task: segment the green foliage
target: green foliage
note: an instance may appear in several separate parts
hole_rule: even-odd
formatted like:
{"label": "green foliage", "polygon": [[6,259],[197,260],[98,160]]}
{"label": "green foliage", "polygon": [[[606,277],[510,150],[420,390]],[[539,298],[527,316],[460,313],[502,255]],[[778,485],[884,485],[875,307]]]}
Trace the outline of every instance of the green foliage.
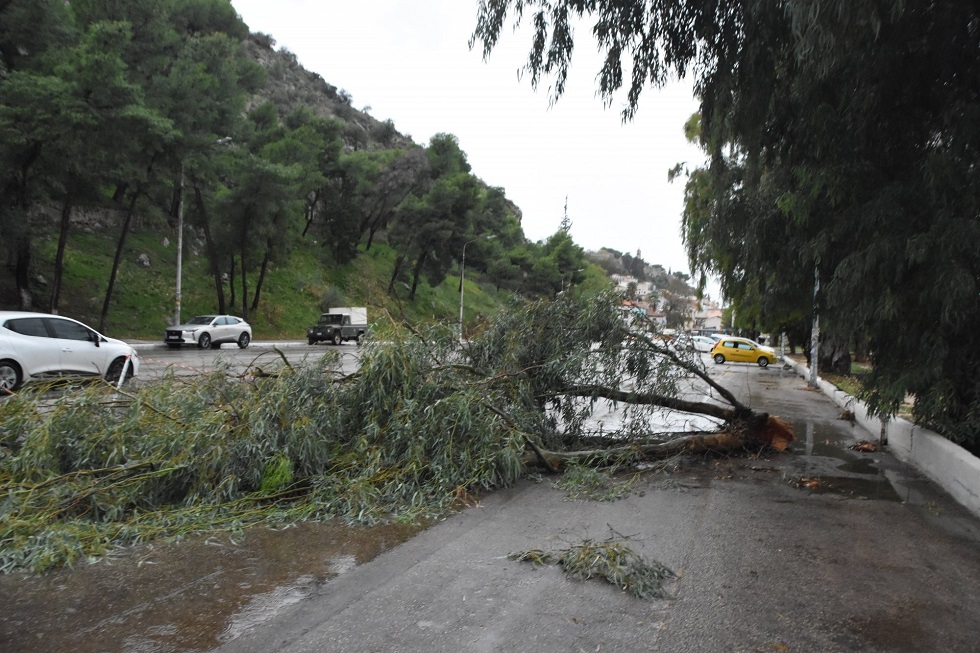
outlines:
{"label": "green foliage", "polygon": [[286,490],[293,482],[295,478],[292,461],[284,455],[279,454],[272,457],[267,463],[263,471],[259,489],[259,493],[263,495],[271,495]]}
{"label": "green foliage", "polygon": [[337,362],[329,355],[319,365],[281,369],[273,378],[231,379],[222,371],[192,380],[171,378],[122,398],[101,384],[54,403],[23,393],[4,402],[5,454],[0,461],[0,479],[6,499],[0,512],[0,570],[26,568],[40,571],[151,537],[174,536],[205,529],[234,528],[259,521],[338,517],[353,523],[412,519],[446,510],[461,489],[474,492],[512,483],[522,472],[522,439],[485,408],[479,387],[454,390],[455,375],[429,367],[432,352],[418,340],[401,340],[396,346],[364,347],[360,374],[340,383],[329,371]]}
{"label": "green foliage", "polygon": [[[233,376],[222,370],[196,377],[171,377],[122,393],[101,382],[60,396],[26,390],[0,403],[4,425],[0,442],[0,543],[0,571],[44,569],[103,554],[112,547],[215,529],[236,530],[253,523],[335,518],[353,524],[414,520],[443,513],[461,496],[510,485],[523,475],[525,450],[530,441],[555,449],[576,447],[588,439],[618,445],[643,440],[652,406],[623,406],[623,429],[600,439],[588,423],[602,384],[617,389],[627,377],[632,385],[631,397],[675,392],[683,373],[672,353],[627,331],[613,295],[574,301],[569,294],[554,302],[517,303],[491,316],[484,330],[462,344],[452,326],[401,329],[392,321],[378,325],[377,336],[361,347],[358,372],[343,378],[336,349],[318,361],[270,366]],[[571,467],[568,481],[595,493],[602,484]],[[618,496],[632,487],[629,482],[599,491],[599,498]]]}
{"label": "green foliage", "polygon": [[509,559],[538,565],[557,564],[566,573],[577,580],[602,579],[622,590],[646,600],[671,598],[663,584],[677,576],[674,572],[659,562],[645,560],[631,548],[622,542],[608,542],[600,544],[586,542],[554,553],[541,550],[532,550],[508,554]]}
{"label": "green foliage", "polygon": [[618,482],[608,474],[587,465],[573,463],[566,466],[560,479],[556,482],[555,487],[566,492],[568,499],[573,500],[613,501],[623,498],[631,493],[638,476],[634,475],[628,480]]}

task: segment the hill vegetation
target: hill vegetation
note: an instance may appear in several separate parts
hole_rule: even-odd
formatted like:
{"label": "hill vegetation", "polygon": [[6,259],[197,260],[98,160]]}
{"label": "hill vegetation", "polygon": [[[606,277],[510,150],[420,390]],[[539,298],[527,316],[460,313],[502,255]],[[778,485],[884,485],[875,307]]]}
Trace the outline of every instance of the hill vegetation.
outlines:
{"label": "hill vegetation", "polygon": [[469,296],[467,316],[475,315],[499,292],[548,297],[592,278],[602,287],[602,275],[561,225],[546,242],[529,242],[521,227],[521,213],[501,188],[489,187],[473,173],[457,137],[443,132],[422,145],[352,106],[351,95],[302,68],[294,55],[263,34],[251,34],[227,0],[170,0],[126,3],[9,0],[0,4],[0,247],[0,307],[68,313],[109,332],[156,337],[174,311],[177,243],[182,242],[181,313],[234,312],[255,323],[260,333],[287,335],[306,322],[325,304],[373,304],[412,318],[455,319],[461,258],[486,291]]}

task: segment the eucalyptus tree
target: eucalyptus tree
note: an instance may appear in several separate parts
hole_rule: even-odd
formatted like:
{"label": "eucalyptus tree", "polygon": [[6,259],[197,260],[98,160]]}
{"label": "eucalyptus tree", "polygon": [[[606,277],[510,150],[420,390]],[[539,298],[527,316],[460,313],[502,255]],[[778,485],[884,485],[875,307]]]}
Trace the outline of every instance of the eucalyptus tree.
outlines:
{"label": "eucalyptus tree", "polygon": [[[482,40],[485,55],[493,49],[512,9],[517,20],[530,13],[533,33],[527,65],[532,84],[553,73],[555,94],[561,95],[574,47],[574,30],[587,14],[605,60],[598,74],[599,91],[608,102],[622,87],[627,87],[626,119],[635,114],[644,88],[663,85],[672,75],[693,74],[701,103],[702,139],[710,158],[702,215],[692,216],[688,226],[690,254],[700,273],[719,272],[727,296],[784,292],[793,286],[813,288],[814,271],[821,282],[817,305],[840,339],[860,333],[871,339],[875,362],[866,396],[874,412],[890,415],[909,392],[916,396],[915,415],[958,441],[980,441],[980,387],[974,378],[980,355],[969,344],[980,313],[980,252],[972,245],[980,231],[980,179],[975,173],[980,134],[975,126],[980,107],[980,8],[969,2],[846,2],[842,0],[761,3],[670,1],[605,3],[599,0],[483,0],[473,41]],[[800,312],[802,298],[796,295],[791,312]],[[629,80],[623,80],[624,58],[630,66]]]}
{"label": "eucalyptus tree", "polygon": [[[26,568],[38,572],[149,539],[286,522],[327,519],[359,524],[437,518],[465,496],[512,485],[529,473],[556,471],[569,462],[623,469],[647,460],[682,454],[784,447],[793,436],[779,419],[752,411],[706,373],[699,357],[678,353],[621,315],[617,294],[577,298],[568,292],[557,299],[529,302],[515,298],[464,344],[448,326],[386,327],[383,336],[364,343],[356,373],[342,374],[336,349],[317,364],[250,370],[232,382],[222,370],[177,382],[149,383],[129,393],[95,383],[63,401],[21,392],[7,400],[0,440],[7,453],[0,458],[0,487],[4,492],[4,545],[0,550],[0,569]],[[621,420],[596,419],[608,402],[617,402]],[[76,510],[80,496],[99,509]],[[680,396],[693,382],[702,392]]]}

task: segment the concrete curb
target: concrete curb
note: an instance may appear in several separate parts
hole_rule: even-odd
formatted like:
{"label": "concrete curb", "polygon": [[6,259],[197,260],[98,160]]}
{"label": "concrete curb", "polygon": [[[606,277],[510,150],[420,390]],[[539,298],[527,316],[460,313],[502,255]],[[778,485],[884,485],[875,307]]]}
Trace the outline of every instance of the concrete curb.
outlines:
{"label": "concrete curb", "polygon": [[[937,434],[898,417],[883,423],[880,419],[869,416],[867,407],[852,396],[840,390],[829,382],[818,377],[817,383],[820,390],[842,409],[852,411],[855,421],[873,437],[881,438],[895,457],[910,464],[946,491],[958,502],[980,518],[980,459],[968,452],[958,445]],[[804,378],[809,379],[809,368],[788,358],[783,358],[786,364]]]}

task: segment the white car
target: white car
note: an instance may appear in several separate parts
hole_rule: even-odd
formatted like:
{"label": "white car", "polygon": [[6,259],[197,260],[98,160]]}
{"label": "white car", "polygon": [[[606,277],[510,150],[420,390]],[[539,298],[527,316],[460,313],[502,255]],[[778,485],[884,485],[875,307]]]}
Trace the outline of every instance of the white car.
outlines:
{"label": "white car", "polygon": [[714,339],[704,336],[689,336],[685,334],[677,337],[674,342],[674,348],[679,351],[685,351],[710,352],[716,341]]}
{"label": "white car", "polygon": [[184,344],[194,344],[198,347],[204,349],[208,348],[217,349],[224,343],[234,343],[243,349],[247,348],[251,340],[252,332],[250,325],[240,318],[228,315],[203,315],[195,317],[184,324],[167,328],[165,333],[164,342],[173,349]]}
{"label": "white car", "polygon": [[714,345],[716,340],[710,337],[704,336],[693,336],[691,339],[691,344],[696,351],[704,353],[710,352]]}
{"label": "white car", "polygon": [[136,350],[124,342],[104,336],[82,323],[66,317],[39,313],[0,311],[0,394],[4,394],[18,389],[25,382],[47,378],[74,377],[99,377],[113,383],[118,382],[125,368],[127,378],[138,375],[139,359]]}

